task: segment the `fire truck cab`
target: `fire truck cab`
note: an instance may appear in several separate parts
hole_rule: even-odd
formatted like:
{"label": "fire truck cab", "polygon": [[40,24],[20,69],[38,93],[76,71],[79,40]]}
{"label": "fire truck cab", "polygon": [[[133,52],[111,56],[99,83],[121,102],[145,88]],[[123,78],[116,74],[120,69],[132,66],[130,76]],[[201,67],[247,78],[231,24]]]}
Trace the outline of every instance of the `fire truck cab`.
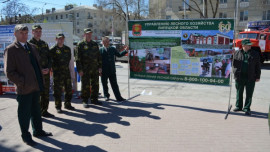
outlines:
{"label": "fire truck cab", "polygon": [[248,38],[253,43],[252,48],[253,50],[258,51],[261,55],[261,60],[262,64],[266,59],[266,61],[270,60],[270,21],[256,21],[252,22],[249,22],[248,25],[248,29],[247,29],[244,31],[239,33],[238,37],[235,41],[234,46],[235,44],[235,50],[238,50],[242,48],[241,41],[244,39]]}

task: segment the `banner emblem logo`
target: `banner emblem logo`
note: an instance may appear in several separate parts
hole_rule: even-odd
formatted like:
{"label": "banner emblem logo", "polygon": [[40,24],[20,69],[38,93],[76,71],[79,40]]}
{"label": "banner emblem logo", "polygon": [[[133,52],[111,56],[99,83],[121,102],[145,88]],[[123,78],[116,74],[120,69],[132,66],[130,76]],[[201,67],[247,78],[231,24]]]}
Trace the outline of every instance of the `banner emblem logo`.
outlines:
{"label": "banner emblem logo", "polygon": [[135,36],[141,36],[142,32],[142,26],[139,24],[134,24],[132,27],[132,34]]}
{"label": "banner emblem logo", "polygon": [[219,24],[219,31],[223,33],[227,33],[231,31],[231,24],[229,21],[227,24],[223,24],[222,20]]}

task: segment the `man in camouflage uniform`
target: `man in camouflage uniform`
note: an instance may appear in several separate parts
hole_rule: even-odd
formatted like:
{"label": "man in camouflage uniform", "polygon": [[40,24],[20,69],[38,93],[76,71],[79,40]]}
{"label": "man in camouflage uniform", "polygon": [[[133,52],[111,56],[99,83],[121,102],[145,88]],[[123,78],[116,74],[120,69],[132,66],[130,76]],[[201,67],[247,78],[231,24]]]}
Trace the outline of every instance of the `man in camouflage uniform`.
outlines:
{"label": "man in camouflage uniform", "polygon": [[44,89],[41,93],[40,91],[40,97],[41,115],[44,117],[55,117],[47,111],[48,109],[49,101],[49,97],[50,79],[51,59],[49,55],[49,49],[48,44],[44,41],[40,39],[42,35],[42,29],[40,25],[33,25],[32,27],[32,31],[33,37],[29,42],[35,45],[38,51],[41,58],[40,62],[41,64],[42,69],[47,71],[47,74],[43,74],[44,82]]}
{"label": "man in camouflage uniform", "polygon": [[[98,45],[96,42],[92,41],[92,32],[90,28],[86,28],[85,30],[84,28],[84,40],[81,41],[78,45],[78,50],[76,60],[76,64],[79,74],[82,78],[82,90],[81,88],[82,94],[81,96],[83,100],[83,107],[88,108],[88,99],[90,96],[91,100],[91,103],[94,104],[98,105],[102,105],[102,102],[98,101],[99,83],[99,75],[101,75],[102,69],[102,59],[100,54]],[[90,94],[90,85],[91,87],[91,97]]]}
{"label": "man in camouflage uniform", "polygon": [[52,65],[54,81],[54,90],[55,106],[58,113],[62,113],[61,106],[62,106],[61,101],[61,97],[63,86],[65,89],[65,101],[64,105],[65,109],[71,110],[75,110],[75,109],[72,105],[71,107],[72,91],[71,76],[70,74],[69,65],[71,58],[71,50],[68,46],[64,45],[65,36],[61,33],[60,33],[56,35],[56,38],[57,44],[53,46],[50,50],[50,55],[52,59]]}

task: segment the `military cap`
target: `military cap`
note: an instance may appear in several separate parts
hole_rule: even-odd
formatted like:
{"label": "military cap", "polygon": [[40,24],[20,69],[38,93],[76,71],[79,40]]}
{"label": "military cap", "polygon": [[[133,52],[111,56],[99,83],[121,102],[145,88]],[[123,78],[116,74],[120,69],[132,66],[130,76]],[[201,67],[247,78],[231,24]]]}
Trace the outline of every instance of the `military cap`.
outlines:
{"label": "military cap", "polygon": [[16,31],[14,32],[21,31],[28,31],[28,27],[26,25],[22,24],[17,24],[14,29]]}
{"label": "military cap", "polygon": [[89,28],[85,28],[84,31],[84,33],[92,33],[92,30]]}
{"label": "military cap", "polygon": [[254,44],[250,42],[250,39],[244,39],[243,41],[242,39],[242,43],[241,41],[242,45],[250,45]]}
{"label": "military cap", "polygon": [[42,27],[38,24],[32,26],[32,30],[38,29],[42,29]]}
{"label": "military cap", "polygon": [[56,36],[56,38],[59,38],[64,37],[65,38],[64,34],[62,33],[58,33]]}

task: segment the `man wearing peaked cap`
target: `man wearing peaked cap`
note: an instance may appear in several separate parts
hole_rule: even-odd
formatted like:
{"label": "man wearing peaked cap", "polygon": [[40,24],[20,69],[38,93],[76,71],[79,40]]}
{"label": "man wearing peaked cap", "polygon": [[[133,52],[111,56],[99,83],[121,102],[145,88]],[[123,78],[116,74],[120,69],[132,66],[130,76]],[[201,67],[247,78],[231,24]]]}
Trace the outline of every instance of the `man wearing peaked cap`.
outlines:
{"label": "man wearing peaked cap", "polygon": [[29,125],[31,121],[33,132],[33,136],[36,137],[52,136],[52,133],[46,132],[43,129],[39,102],[40,98],[40,92],[42,92],[44,88],[43,79],[43,75],[47,73],[43,69],[40,60],[39,54],[36,48],[33,44],[27,42],[28,34],[28,30],[27,26],[22,24],[17,24],[14,29],[14,33],[16,40],[5,49],[4,58],[4,66],[5,73],[9,80],[15,83],[16,87],[18,106],[17,112],[18,114],[18,119],[21,131],[21,135],[23,142],[30,146],[35,146],[36,142],[32,140],[32,137],[29,131]]}
{"label": "man wearing peaked cap", "polygon": [[[82,87],[81,89],[82,95],[81,95],[84,109],[89,107],[88,102],[89,97],[90,99],[92,104],[101,105],[102,105],[102,102],[98,101],[99,83],[99,75],[101,75],[102,71],[102,60],[101,55],[99,51],[99,47],[97,43],[92,40],[92,31],[90,28],[86,28],[85,30],[84,28],[84,38],[82,41],[78,43],[78,47],[76,55],[76,64],[79,74],[82,78]],[[90,93],[90,86],[91,88],[91,96]]]}
{"label": "man wearing peaked cap", "polygon": [[70,110],[75,110],[75,109],[72,105],[71,107],[72,91],[71,76],[70,74],[69,65],[71,58],[71,50],[68,46],[64,45],[64,43],[65,37],[63,33],[58,33],[56,36],[56,43],[50,50],[50,55],[52,59],[52,64],[54,83],[54,89],[55,107],[58,113],[62,113],[62,106],[61,97],[63,88],[65,88],[65,97],[64,108]]}
{"label": "man wearing peaked cap", "polygon": [[[236,103],[235,108],[232,110],[236,112],[239,111],[244,111],[246,115],[251,115],[250,108],[252,102],[252,98],[255,86],[255,82],[259,82],[260,81],[261,69],[260,57],[258,53],[250,48],[252,44],[249,39],[243,39],[241,43],[242,43],[242,49],[234,53],[233,56],[232,66],[234,75],[236,90],[237,90]],[[246,90],[246,96],[245,103],[243,106],[243,93],[245,88]]]}
{"label": "man wearing peaked cap", "polygon": [[54,117],[54,115],[53,115],[46,110],[48,110],[49,102],[49,98],[50,80],[50,75],[51,63],[51,59],[49,53],[49,49],[48,45],[45,41],[41,40],[42,32],[42,28],[40,25],[36,24],[32,26],[32,33],[33,37],[32,38],[29,42],[36,45],[38,51],[41,59],[41,66],[43,71],[45,71],[45,74],[43,74],[44,80],[44,90],[40,93],[40,97],[41,115],[44,117]]}

